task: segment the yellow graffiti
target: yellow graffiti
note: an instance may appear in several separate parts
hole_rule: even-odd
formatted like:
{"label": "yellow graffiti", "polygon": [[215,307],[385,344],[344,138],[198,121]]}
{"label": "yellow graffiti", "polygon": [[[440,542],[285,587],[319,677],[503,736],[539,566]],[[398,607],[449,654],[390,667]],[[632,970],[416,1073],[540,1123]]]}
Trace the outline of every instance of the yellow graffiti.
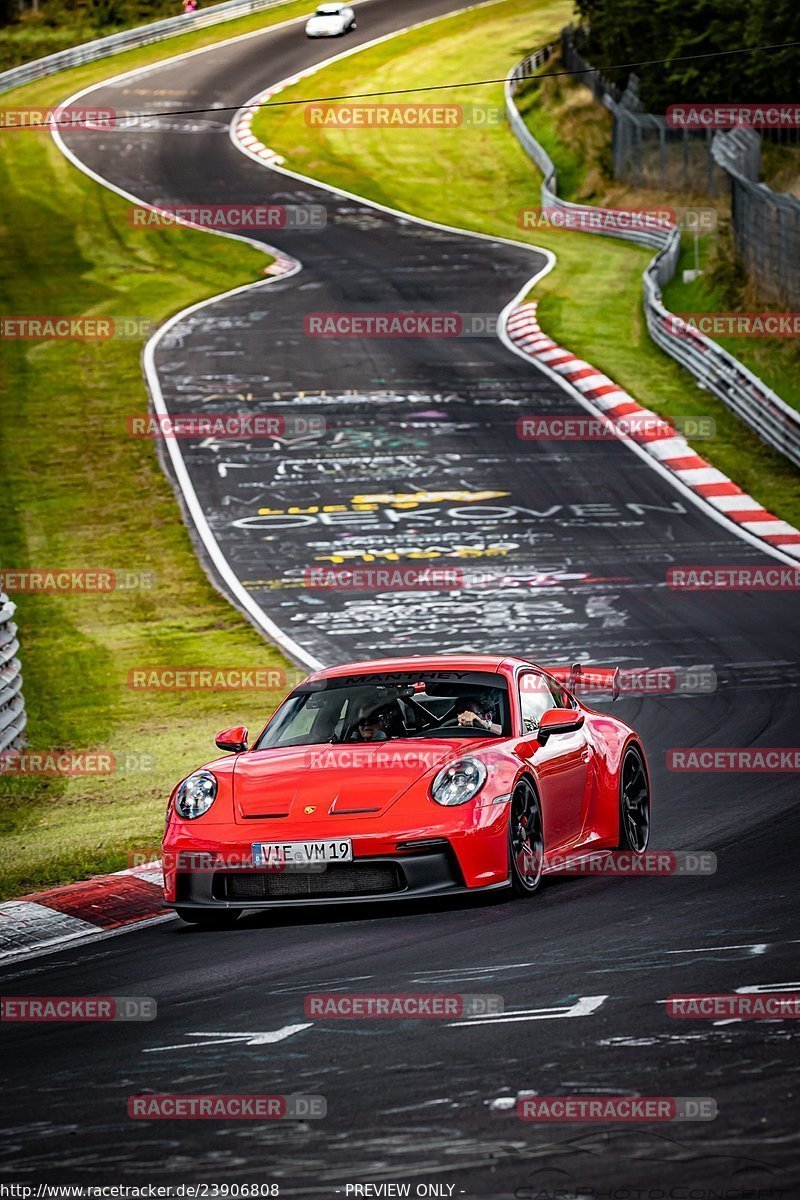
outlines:
{"label": "yellow graffiti", "polygon": [[420,560],[427,560],[443,558],[467,559],[472,558],[506,556],[510,549],[501,547],[493,547],[482,549],[463,546],[442,550],[434,547],[404,550],[348,550],[330,554],[313,556],[315,561],[341,565],[355,558],[367,564],[381,560],[397,562],[403,559]]}
{"label": "yellow graffiti", "polygon": [[369,494],[357,495],[353,497],[353,504],[374,503],[390,504],[396,507],[411,507],[421,504],[439,503],[447,501],[456,502],[474,502],[507,496],[509,492],[488,490],[479,492],[457,491],[440,491],[432,492]]}
{"label": "yellow graffiti", "polygon": [[314,505],[306,507],[292,506],[285,510],[281,509],[260,508],[257,515],[303,515],[333,512],[345,512],[349,511],[348,506],[341,504],[335,505]]}
{"label": "yellow graffiti", "polygon": [[304,507],[294,505],[286,509],[258,508],[258,515],[263,516],[304,515],[313,515],[322,513],[367,512],[379,511],[381,504],[390,505],[396,509],[413,509],[422,504],[440,503],[447,501],[476,502],[506,496],[510,493],[494,491],[472,492],[454,491],[450,492],[423,492],[412,494],[392,494],[360,495],[353,497],[351,505],[341,504],[312,505]]}

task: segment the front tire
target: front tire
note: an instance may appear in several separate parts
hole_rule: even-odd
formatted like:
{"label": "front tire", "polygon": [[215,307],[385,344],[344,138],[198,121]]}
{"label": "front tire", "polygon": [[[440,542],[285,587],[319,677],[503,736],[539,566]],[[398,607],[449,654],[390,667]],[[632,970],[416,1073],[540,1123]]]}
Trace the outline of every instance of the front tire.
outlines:
{"label": "front tire", "polygon": [[645,851],[649,842],[650,826],[650,794],[648,777],[643,755],[638,746],[632,745],[626,750],[620,775],[620,817],[619,848],[639,854]]}
{"label": "front tire", "polygon": [[231,927],[238,919],[241,914],[242,909],[197,909],[177,906],[174,911],[183,922],[205,929],[223,929]]}
{"label": "front tire", "polygon": [[538,797],[532,783],[522,779],[513,793],[509,818],[509,850],[511,885],[513,895],[517,897],[533,895],[541,885],[544,854],[544,840],[541,808]]}

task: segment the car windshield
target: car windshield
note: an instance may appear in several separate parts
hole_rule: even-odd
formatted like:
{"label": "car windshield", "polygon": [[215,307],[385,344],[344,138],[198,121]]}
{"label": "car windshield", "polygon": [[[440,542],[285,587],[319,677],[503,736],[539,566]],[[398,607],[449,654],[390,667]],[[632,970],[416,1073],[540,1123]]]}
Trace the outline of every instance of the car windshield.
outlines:
{"label": "car windshield", "polygon": [[413,672],[372,673],[333,678],[300,686],[268,725],[253,749],[334,743],[373,742],[412,738],[509,736],[511,729],[506,679],[496,673],[447,670]]}
{"label": "car windshield", "polygon": [[317,9],[315,15],[320,16],[328,16],[339,15],[341,12],[342,6],[337,4],[319,6]]}

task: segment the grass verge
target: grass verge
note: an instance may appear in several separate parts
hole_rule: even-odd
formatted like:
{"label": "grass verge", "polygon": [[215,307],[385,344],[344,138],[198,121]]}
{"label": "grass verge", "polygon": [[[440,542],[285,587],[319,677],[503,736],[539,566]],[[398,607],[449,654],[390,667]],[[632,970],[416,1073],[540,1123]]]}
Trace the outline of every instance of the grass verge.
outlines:
{"label": "grass verge", "polygon": [[[98,342],[5,342],[0,371],[0,476],[4,480],[0,568],[100,568],[154,573],[155,588],[88,595],[16,595],[31,747],[108,751],[128,766],[127,773],[49,778],[0,775],[0,898],[124,867],[131,850],[158,845],[166,796],[178,778],[214,754],[213,733],[228,723],[261,724],[285,691],[211,692],[131,691],[127,672],[143,665],[286,670],[287,663],[211,586],[199,565],[170,486],[159,467],[153,443],[126,437],[125,416],[144,411],[147,401],[140,363],[143,338]],[[246,244],[183,228],[141,232],[128,224],[126,201],[73,169],[45,132],[2,134],[0,248],[5,267],[0,287],[0,306],[4,314],[125,315],[161,322],[183,306],[260,277],[270,258]],[[47,106],[110,74],[284,19],[308,7],[294,4],[56,76],[3,97],[6,106]]]}
{"label": "grass verge", "polygon": [[[506,125],[414,128],[348,128],[307,125],[303,105],[287,108],[267,106],[255,117],[254,133],[286,158],[286,166],[401,210],[468,229],[549,247],[559,256],[556,268],[536,286],[541,324],[548,334],[611,376],[643,404],[672,419],[700,415],[714,417],[716,436],[697,445],[700,452],[773,511],[795,524],[800,523],[800,484],[795,470],[745,429],[727,408],[697,386],[689,375],[651,343],[641,309],[641,274],[652,254],[649,250],[579,232],[520,228],[519,210],[539,204],[539,174]],[[545,0],[534,7],[526,0],[504,0],[499,4],[444,19],[339,61],[282,93],[280,99],[410,88],[462,79],[500,78],[531,47],[551,39],[571,15],[569,0]],[[502,85],[455,88],[444,94],[448,102],[491,106],[499,113],[503,103]],[[421,91],[414,101],[440,101],[443,93]]]}
{"label": "grass verge", "polygon": [[104,0],[76,4],[74,0],[42,0],[36,11],[28,10],[19,13],[12,24],[4,26],[0,49],[0,71],[100,38],[148,23],[182,14],[182,6],[174,0]]}

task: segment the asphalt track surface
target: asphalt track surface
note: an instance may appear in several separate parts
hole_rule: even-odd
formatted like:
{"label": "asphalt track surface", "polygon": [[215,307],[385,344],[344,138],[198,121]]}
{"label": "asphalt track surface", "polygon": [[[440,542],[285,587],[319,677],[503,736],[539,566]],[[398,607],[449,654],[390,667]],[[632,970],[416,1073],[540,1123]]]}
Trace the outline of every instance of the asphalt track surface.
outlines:
{"label": "asphalt track surface", "polygon": [[[117,186],[149,201],[325,203],[329,225],[322,235],[270,232],[268,242],[302,260],[302,273],[215,304],[161,343],[156,364],[170,413],[221,409],[219,395],[251,393],[257,411],[307,411],[327,417],[330,433],[314,445],[182,447],[195,488],[224,553],[273,620],[322,661],[466,646],[521,652],[548,663],[582,656],[631,665],[711,665],[720,681],[712,694],[625,699],[615,709],[639,728],[650,758],[655,793],[654,846],[716,853],[717,874],[697,878],[551,880],[531,902],[491,898],[424,905],[294,912],[247,918],[230,933],[201,933],[171,922],[2,969],[3,995],[153,995],[160,1008],[154,1024],[4,1027],[1,1078],[7,1117],[0,1180],[87,1183],[275,1182],[283,1195],[335,1196],[355,1182],[437,1184],[445,1195],[516,1197],[665,1188],[798,1195],[797,1042],[793,1021],[718,1023],[669,1019],[662,1003],[670,994],[787,985],[796,980],[797,783],[787,774],[674,774],[665,769],[670,746],[793,746],[798,721],[795,600],[791,593],[675,594],[663,584],[669,565],[768,563],[768,558],[714,521],[618,443],[522,444],[514,436],[519,414],[576,412],[570,398],[494,339],[330,341],[303,336],[308,311],[399,310],[497,313],[544,263],[536,252],[426,228],[283,177],[244,158],[229,141],[224,122],[174,118],[147,133],[69,134],[70,148]],[[138,109],[169,107],[238,104],[275,80],[332,53],[293,26],[141,73],[135,82],[97,88],[93,100]],[[472,594],[314,595],[296,585],[311,554],[429,546],[501,549],[520,586]],[[524,1092],[714,1096],[720,1113],[713,1122],[636,1126],[531,1125],[519,1122],[504,1102]],[[499,993],[519,1019],[487,1022],[305,1020],[302,995],[327,988],[376,992],[446,991]],[[132,1122],[125,1113],[129,1095],[145,1092],[315,1093],[327,1096],[328,1118],[304,1122]],[[386,499],[347,522],[261,520],[257,509],[353,504],[354,496],[444,492],[501,497],[421,501],[416,509]],[[450,9],[453,3],[372,1],[348,46]],[[585,997],[605,997],[588,1015],[559,1015]]]}

